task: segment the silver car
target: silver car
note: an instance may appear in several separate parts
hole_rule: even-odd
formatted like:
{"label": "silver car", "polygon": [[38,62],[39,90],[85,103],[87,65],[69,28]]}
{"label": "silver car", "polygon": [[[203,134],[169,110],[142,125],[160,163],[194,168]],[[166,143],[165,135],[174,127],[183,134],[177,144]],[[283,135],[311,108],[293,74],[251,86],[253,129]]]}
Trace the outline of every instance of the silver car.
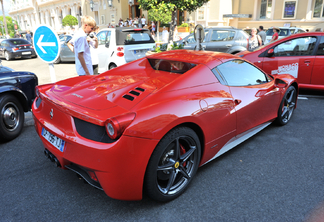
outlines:
{"label": "silver car", "polygon": [[139,28],[130,28],[124,27],[122,28],[107,28],[100,30],[97,35],[98,41],[98,46],[97,50],[99,62],[98,67],[98,72],[100,73],[143,57],[145,56],[147,51],[152,50],[155,45],[155,42],[150,33],[149,29]]}
{"label": "silver car", "polygon": [[[211,51],[224,52],[228,53],[233,54],[246,50],[247,43],[247,39],[249,38],[248,34],[242,30],[231,27],[212,27],[204,29],[205,33],[205,38],[201,44],[203,49],[207,51]],[[180,41],[176,42],[184,45],[184,49],[189,49],[194,50],[197,44],[192,33]]]}
{"label": "silver car", "polygon": [[58,59],[53,63],[57,64],[61,62],[74,62],[75,60],[75,56],[74,52],[73,52],[68,48],[67,43],[72,39],[72,35],[61,35],[59,38],[61,46],[61,49]]}

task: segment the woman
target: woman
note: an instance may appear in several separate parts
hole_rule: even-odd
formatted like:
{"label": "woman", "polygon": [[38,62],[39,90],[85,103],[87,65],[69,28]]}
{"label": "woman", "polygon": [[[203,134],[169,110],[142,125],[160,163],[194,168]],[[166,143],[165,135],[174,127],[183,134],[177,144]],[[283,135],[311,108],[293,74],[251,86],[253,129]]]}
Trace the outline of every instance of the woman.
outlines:
{"label": "woman", "polygon": [[274,33],[271,40],[269,41],[272,42],[273,42],[277,40],[279,35],[278,32],[279,34],[280,29],[277,27],[273,27],[273,31]]}
{"label": "woman", "polygon": [[262,41],[259,35],[257,35],[257,31],[256,28],[252,28],[251,30],[251,34],[248,40],[247,44],[247,48],[249,51],[253,51],[254,50],[260,46],[262,45]]}

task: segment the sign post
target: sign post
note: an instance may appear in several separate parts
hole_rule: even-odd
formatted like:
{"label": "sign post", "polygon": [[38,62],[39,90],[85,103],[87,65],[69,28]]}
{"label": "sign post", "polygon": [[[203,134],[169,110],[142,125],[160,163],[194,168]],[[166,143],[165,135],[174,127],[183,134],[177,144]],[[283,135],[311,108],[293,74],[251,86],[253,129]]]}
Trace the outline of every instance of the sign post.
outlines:
{"label": "sign post", "polygon": [[51,79],[52,82],[56,82],[56,78],[55,73],[53,62],[58,58],[60,50],[60,44],[59,39],[57,35],[51,28],[45,25],[40,25],[34,32],[33,44],[35,48],[35,50],[39,58],[45,62],[49,64],[49,67]]}

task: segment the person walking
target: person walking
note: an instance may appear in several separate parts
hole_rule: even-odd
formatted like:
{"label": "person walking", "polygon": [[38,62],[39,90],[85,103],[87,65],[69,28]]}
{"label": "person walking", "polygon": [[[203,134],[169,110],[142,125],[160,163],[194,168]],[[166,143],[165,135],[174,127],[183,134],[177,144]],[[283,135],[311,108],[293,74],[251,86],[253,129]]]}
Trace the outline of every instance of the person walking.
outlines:
{"label": "person walking", "polygon": [[[96,23],[94,19],[90,16],[84,16],[81,21],[82,28],[77,31],[72,39],[73,46],[75,55],[75,62],[77,73],[79,76],[86,75],[93,75],[93,71],[91,55],[90,49],[88,41],[90,41],[91,40],[87,39],[87,34],[88,34],[96,27]],[[98,45],[98,40],[99,39],[95,38],[96,44],[95,42],[97,48]]]}
{"label": "person walking", "polygon": [[167,31],[165,26],[163,26],[162,37],[162,42],[167,43],[168,41],[169,34],[168,31]]}
{"label": "person walking", "polygon": [[260,46],[262,45],[262,41],[259,35],[257,35],[257,31],[256,28],[252,28],[251,30],[251,34],[248,40],[247,44],[247,48],[249,51],[253,51],[254,50]]}
{"label": "person walking", "polygon": [[99,60],[97,51],[98,45],[97,33],[99,32],[99,28],[100,27],[96,26],[93,31],[94,32],[91,32],[87,38],[88,43],[89,42],[91,57],[92,60],[93,74],[96,75],[98,74],[98,66]]}
{"label": "person walking", "polygon": [[14,36],[14,38],[20,38],[21,37],[18,30],[17,30]]}
{"label": "person walking", "polygon": [[26,40],[32,44],[32,37],[29,30],[28,31],[27,29]]}
{"label": "person walking", "polygon": [[262,45],[264,45],[266,38],[266,34],[264,30],[264,27],[263,26],[259,26],[259,31],[258,35],[259,35],[262,41]]}
{"label": "person walking", "polygon": [[277,40],[279,36],[279,34],[278,34],[280,30],[280,28],[278,27],[273,27],[273,31],[274,33],[271,40],[269,41],[272,42],[273,42]]}
{"label": "person walking", "polygon": [[144,28],[146,24],[146,20],[144,15],[143,14],[141,21],[143,29]]}

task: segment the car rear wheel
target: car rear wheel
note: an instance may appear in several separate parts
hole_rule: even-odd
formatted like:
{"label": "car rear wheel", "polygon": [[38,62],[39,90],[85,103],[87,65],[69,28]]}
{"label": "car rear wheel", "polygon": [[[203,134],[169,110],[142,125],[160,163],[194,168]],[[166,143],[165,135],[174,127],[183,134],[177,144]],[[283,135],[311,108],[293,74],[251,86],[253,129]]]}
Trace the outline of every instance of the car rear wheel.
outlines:
{"label": "car rear wheel", "polygon": [[278,111],[278,116],[276,120],[277,124],[282,125],[286,125],[289,121],[291,118],[294,111],[297,98],[297,91],[295,87],[291,86],[290,86],[286,92],[283,98]]}
{"label": "car rear wheel", "polygon": [[7,61],[11,60],[11,57],[7,51],[5,51],[4,55],[5,53],[5,58]]}
{"label": "car rear wheel", "polygon": [[6,94],[7,95],[2,95],[0,98],[0,136],[1,140],[6,141],[12,140],[13,139],[17,137],[21,132],[23,127],[24,121],[24,112],[22,106],[16,97],[15,96]]}
{"label": "car rear wheel", "polygon": [[164,136],[157,146],[152,155],[148,164],[146,172],[144,184],[147,195],[152,199],[165,202],[166,201],[170,201],[176,198],[182,194],[188,186],[197,171],[199,165],[201,148],[199,139],[195,132],[191,129],[186,127],[180,127],[174,129]]}
{"label": "car rear wheel", "polygon": [[109,66],[109,70],[110,70],[117,67],[117,65],[115,64],[110,64]]}

